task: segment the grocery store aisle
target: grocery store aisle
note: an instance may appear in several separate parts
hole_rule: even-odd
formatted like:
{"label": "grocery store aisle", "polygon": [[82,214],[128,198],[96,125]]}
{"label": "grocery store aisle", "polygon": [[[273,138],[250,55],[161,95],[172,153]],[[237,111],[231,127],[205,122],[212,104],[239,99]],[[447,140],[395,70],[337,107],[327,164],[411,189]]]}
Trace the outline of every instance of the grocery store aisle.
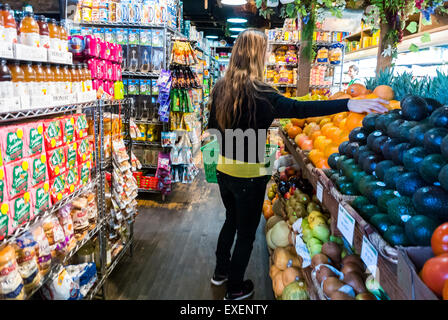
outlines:
{"label": "grocery store aisle", "polygon": [[[225,212],[219,194],[218,185],[206,183],[202,169],[200,174],[192,185],[177,185],[174,191],[167,199],[166,203],[160,203],[160,196],[152,196],[140,201],[139,215],[136,219],[134,251],[132,258],[126,256],[117,266],[108,280],[107,293],[107,299],[223,299],[225,292],[224,287],[215,287],[210,284],[210,278],[214,270],[216,243],[220,229],[225,219]],[[246,276],[254,281],[255,287],[254,299],[273,299],[271,281],[269,277],[269,257],[263,232],[265,223],[263,217],[258,230],[251,259]]]}

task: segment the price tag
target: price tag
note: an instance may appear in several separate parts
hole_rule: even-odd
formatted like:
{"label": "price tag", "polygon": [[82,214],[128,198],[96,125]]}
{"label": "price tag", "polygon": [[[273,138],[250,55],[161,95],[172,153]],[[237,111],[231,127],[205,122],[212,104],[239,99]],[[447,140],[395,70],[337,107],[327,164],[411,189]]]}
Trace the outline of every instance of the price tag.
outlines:
{"label": "price tag", "polygon": [[14,58],[14,54],[13,47],[12,43],[8,43],[4,41],[0,41],[0,57],[3,58],[12,59]]}
{"label": "price tag", "polygon": [[364,262],[374,277],[376,277],[377,264],[378,258],[378,252],[374,246],[369,241],[366,236],[363,236],[363,239],[361,251],[361,258]]}
{"label": "price tag", "polygon": [[296,221],[292,226],[293,231],[299,234],[300,236],[302,233],[302,226],[301,228],[302,220],[304,219],[300,218],[297,220]]}
{"label": "price tag", "polygon": [[296,236],[295,247],[296,251],[299,256],[302,257],[303,261],[302,262],[302,268],[305,268],[311,265],[311,258],[308,249],[306,245],[299,234]]}
{"label": "price tag", "polygon": [[355,225],[356,221],[355,220],[346,210],[340,203],[339,205],[337,227],[341,232],[345,239],[349,242],[350,246],[354,245],[353,244],[353,238]]}
{"label": "price tag", "polygon": [[316,195],[318,199],[322,204],[323,201],[323,187],[320,182],[317,182],[317,188]]}

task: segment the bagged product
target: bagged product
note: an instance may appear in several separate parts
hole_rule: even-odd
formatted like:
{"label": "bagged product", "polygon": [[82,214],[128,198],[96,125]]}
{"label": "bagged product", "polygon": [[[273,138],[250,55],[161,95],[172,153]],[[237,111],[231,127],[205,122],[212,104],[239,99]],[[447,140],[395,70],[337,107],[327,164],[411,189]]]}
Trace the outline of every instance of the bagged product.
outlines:
{"label": "bagged product", "polygon": [[67,171],[67,181],[66,179],[67,191],[70,195],[71,194],[77,190],[79,189],[79,173],[78,168],[74,168]]}
{"label": "bagged product", "polygon": [[8,199],[13,199],[18,196],[23,195],[28,189],[29,179],[29,160],[25,159],[23,160],[19,160],[15,162],[7,164],[5,167],[6,174],[6,178],[8,194]]}
{"label": "bagged product", "polygon": [[71,207],[72,206],[69,205],[65,206],[59,210],[57,215],[59,222],[62,227],[65,236],[65,240],[67,244],[67,251],[70,252],[76,245],[76,240],[74,234],[74,227],[72,218],[71,213]]}
{"label": "bagged product", "polygon": [[44,140],[44,126],[42,122],[38,121],[36,122],[24,124],[24,140],[25,144],[24,148],[25,150],[25,156],[33,156],[38,154],[45,153]]}
{"label": "bagged product", "polygon": [[52,259],[51,254],[51,250],[50,245],[41,223],[36,225],[30,230],[36,243],[35,248],[37,259],[39,269],[41,276],[46,275],[50,270]]}
{"label": "bagged product", "polygon": [[90,193],[87,195],[88,207],[88,220],[91,227],[92,230],[97,221],[97,217],[98,213],[96,197],[95,193]]}
{"label": "bagged product", "polygon": [[12,224],[9,211],[10,211],[9,205],[8,201],[0,204],[0,240],[3,240],[7,235],[13,233],[9,230],[12,230]]}
{"label": "bagged product", "polygon": [[15,126],[8,126],[0,128],[0,149],[4,164],[10,163],[22,159],[24,156],[24,132],[22,128],[18,126],[14,125]]}
{"label": "bagged product", "polygon": [[78,284],[75,282],[64,267],[59,274],[50,282],[42,287],[42,291],[44,296],[47,300],[79,300],[79,295],[80,293]]}
{"label": "bagged product", "polygon": [[87,198],[81,197],[72,202],[71,216],[73,221],[74,229],[75,236],[77,240],[82,239],[85,235],[89,228],[88,204]]}
{"label": "bagged product", "polygon": [[48,166],[49,175],[50,179],[54,179],[55,177],[65,173],[66,171],[66,165],[67,163],[65,149],[64,147],[60,147],[62,148],[55,149],[47,152]]}
{"label": "bagged product", "polygon": [[32,234],[28,231],[27,231],[17,239],[15,244],[16,258],[18,264],[19,270],[20,275],[21,275],[26,293],[30,292],[39,285],[41,278],[37,261],[36,246],[37,244]]}
{"label": "bagged product", "polygon": [[48,181],[45,181],[45,182],[38,185],[33,188],[29,191],[31,195],[32,202],[33,208],[31,219],[35,216],[38,215],[42,214],[51,207],[50,190],[50,185]]}
{"label": "bagged product", "polygon": [[5,245],[0,251],[0,300],[22,300],[25,298],[24,287],[22,279],[19,272],[18,265],[16,260],[14,248],[10,245]]}
{"label": "bagged product", "polygon": [[31,165],[30,174],[30,188],[42,183],[48,180],[48,178],[47,159],[45,154],[39,154],[29,159]]}
{"label": "bagged product", "polygon": [[10,217],[12,224],[12,232],[30,220],[32,213],[33,207],[31,201],[31,195],[28,191],[21,196],[14,199],[10,201],[9,205],[10,211]]}
{"label": "bagged product", "polygon": [[64,232],[58,220],[55,216],[50,216],[45,219],[42,225],[50,246],[51,254],[52,258],[62,258],[66,254],[67,250]]}
{"label": "bagged product", "polygon": [[86,263],[78,265],[70,265],[66,267],[67,271],[75,282],[76,282],[80,289],[80,299],[82,299],[89,291],[95,282],[97,278],[97,271],[95,263]]}
{"label": "bagged product", "polygon": [[75,117],[70,115],[70,116],[63,117],[60,119],[62,131],[63,133],[63,140],[64,144],[68,144],[74,142],[75,140]]}
{"label": "bagged product", "polygon": [[43,122],[44,126],[44,136],[45,148],[47,152],[50,150],[61,147],[63,144],[63,137],[61,123],[58,119],[50,119]]}
{"label": "bagged product", "polygon": [[80,183],[80,187],[82,187],[86,186],[90,183],[91,177],[91,165],[90,161],[86,161],[88,162],[83,163],[78,166]]}
{"label": "bagged product", "polygon": [[66,185],[66,174],[62,174],[49,181],[51,182],[50,183],[50,194],[51,202],[54,204],[63,199],[66,194],[67,194]]}
{"label": "bagged product", "polygon": [[68,170],[76,168],[78,165],[78,155],[77,157],[78,142],[68,144],[65,148],[66,162],[66,169]]}
{"label": "bagged product", "polygon": [[92,161],[92,152],[90,143],[88,138],[84,138],[86,139],[78,140],[77,147],[77,159],[78,163],[83,163],[87,161]]}
{"label": "bagged product", "polygon": [[7,186],[5,179],[6,181],[5,171],[3,167],[4,166],[0,166],[0,203],[3,203],[8,197],[8,193],[6,188]]}
{"label": "bagged product", "polygon": [[73,116],[75,119],[75,135],[76,139],[81,139],[86,137],[87,136],[88,128],[88,123],[85,114],[77,114]]}

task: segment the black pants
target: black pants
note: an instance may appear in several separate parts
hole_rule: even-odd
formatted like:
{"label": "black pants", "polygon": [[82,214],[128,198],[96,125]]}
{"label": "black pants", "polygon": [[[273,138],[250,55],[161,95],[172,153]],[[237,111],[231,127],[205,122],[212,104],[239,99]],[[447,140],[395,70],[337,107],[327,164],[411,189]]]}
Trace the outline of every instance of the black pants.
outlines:
{"label": "black pants", "polygon": [[[222,200],[226,209],[226,219],[219,236],[216,253],[217,261],[215,272],[220,275],[228,275],[228,290],[235,291],[240,290],[252,250],[256,233],[260,220],[267,182],[269,181],[270,177],[266,176],[254,178],[236,178],[217,171],[217,178]],[[235,246],[231,257],[231,250],[235,237],[237,234]]]}

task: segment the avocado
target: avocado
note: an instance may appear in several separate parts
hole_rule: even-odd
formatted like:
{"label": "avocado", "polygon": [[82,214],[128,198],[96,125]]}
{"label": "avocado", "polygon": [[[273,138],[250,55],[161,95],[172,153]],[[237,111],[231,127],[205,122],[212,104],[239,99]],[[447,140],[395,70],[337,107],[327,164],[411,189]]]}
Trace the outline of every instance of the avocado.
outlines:
{"label": "avocado", "polygon": [[330,155],[327,161],[331,169],[336,170],[337,170],[337,160],[339,159],[340,155],[339,153],[334,153]]}
{"label": "avocado", "polygon": [[387,231],[390,226],[393,225],[389,218],[387,214],[384,214],[381,213],[373,215],[369,221],[372,225],[376,227],[381,234],[382,234]]}
{"label": "avocado", "polygon": [[380,213],[379,208],[376,206],[372,204],[368,204],[363,206],[359,209],[359,212],[363,218],[364,218],[368,221],[369,221],[371,217],[379,213]]}
{"label": "avocado", "polygon": [[393,121],[388,125],[387,130],[387,135],[392,138],[399,138],[400,136],[400,125],[406,121],[407,120],[400,119],[398,119]]}
{"label": "avocado", "polygon": [[359,144],[356,142],[350,142],[345,149],[345,154],[349,157],[353,157],[354,152],[359,148]]}
{"label": "avocado", "polygon": [[[367,175],[362,177],[358,180],[358,183],[354,182],[357,189],[361,194],[362,195],[366,196],[366,192],[367,184],[371,182],[377,182],[374,176],[371,175]],[[369,200],[370,202],[370,199]]]}
{"label": "avocado", "polygon": [[448,160],[448,136],[446,136],[446,137],[442,139],[441,148],[441,152],[444,157]]}
{"label": "avocado", "polygon": [[409,131],[414,127],[419,124],[419,122],[413,121],[406,121],[400,125],[399,130],[399,137],[397,137],[406,141],[409,141]]}
{"label": "avocado", "polygon": [[416,215],[411,218],[405,225],[405,232],[407,237],[412,245],[419,246],[431,246],[431,238],[434,231],[439,225],[438,221],[423,215]]}
{"label": "avocado", "polygon": [[391,221],[396,225],[400,225],[404,226],[405,223],[413,216],[417,215],[416,211],[411,198],[407,197],[398,197],[400,198],[393,199],[388,202],[388,208],[387,212]]}
{"label": "avocado", "polygon": [[365,193],[362,194],[367,197],[370,202],[377,205],[378,199],[386,189],[386,187],[385,183],[378,181],[371,181],[373,182],[368,182],[365,187]]}
{"label": "avocado", "polygon": [[389,201],[398,197],[399,197],[399,195],[396,190],[386,189],[380,196],[378,199],[377,204],[378,207],[381,212],[387,212],[388,204]]}
{"label": "avocado", "polygon": [[448,191],[448,164],[441,169],[441,170],[438,176],[438,179],[440,183],[442,188],[446,191]]}
{"label": "avocado", "polygon": [[362,127],[357,127],[350,132],[349,137],[349,141],[352,142],[356,142],[360,144],[358,145],[364,145],[366,144],[368,132]]}
{"label": "avocado", "polygon": [[448,129],[444,128],[433,128],[429,130],[424,134],[424,136],[423,145],[426,152],[429,153],[441,153],[441,147],[442,141],[447,135],[448,137]]}
{"label": "avocado", "polygon": [[377,164],[375,171],[375,175],[382,181],[384,181],[384,175],[386,170],[396,165],[395,164],[392,160],[383,160]]}
{"label": "avocado", "polygon": [[343,160],[342,161],[340,167],[341,167],[341,171],[344,172],[348,166],[352,165],[356,165],[354,159],[350,158],[348,158]]}
{"label": "avocado", "polygon": [[338,171],[331,169],[322,169],[322,170],[329,179],[333,174],[338,173]]}
{"label": "avocado", "polygon": [[444,106],[440,108],[439,108],[433,112],[429,119],[432,126],[437,127],[443,127],[448,128],[448,106]]}
{"label": "avocado", "polygon": [[335,173],[330,176],[330,180],[334,182],[335,184],[337,180],[341,177],[337,171],[336,173]]}
{"label": "avocado", "polygon": [[426,123],[426,124],[421,122],[421,123],[409,130],[409,141],[412,145],[417,146],[422,146],[423,144],[424,139],[424,135],[427,131],[431,129],[432,127],[431,125]]}
{"label": "avocado", "polygon": [[418,213],[442,221],[448,221],[448,193],[440,187],[436,186],[429,186],[418,189],[416,193],[414,193],[413,198],[413,203]]}
{"label": "avocado", "polygon": [[358,162],[359,154],[365,151],[372,151],[365,145],[361,146],[359,146],[359,148],[355,150],[354,150],[353,154],[353,158],[357,164]]}
{"label": "avocado", "polygon": [[347,176],[349,180],[353,182],[354,177],[360,172],[362,172],[362,170],[355,164],[351,164],[353,165],[348,165],[348,166],[344,168],[344,172],[343,173]]}
{"label": "avocado", "polygon": [[420,175],[426,182],[431,183],[438,181],[438,176],[443,166],[444,166],[448,163],[441,154],[431,154],[426,156],[420,164],[419,171]]}
{"label": "avocado", "polygon": [[384,177],[384,181],[388,188],[391,189],[396,189],[396,181],[397,177],[404,173],[405,173],[405,171],[404,167],[400,166],[395,166],[386,170]]}
{"label": "avocado", "polygon": [[406,235],[403,226],[392,225],[388,227],[387,231],[385,231],[383,235],[385,241],[386,240],[390,245],[395,246],[408,246],[409,244],[409,240]]}
{"label": "avocado", "polygon": [[367,146],[372,150],[373,150],[372,146],[374,139],[382,136],[386,136],[386,134],[379,130],[375,130],[368,135],[367,140]]}
{"label": "avocado", "polygon": [[[359,193],[359,184],[362,178],[366,177],[369,175],[363,171],[360,172],[356,172],[358,173],[353,174],[353,178],[352,181],[354,185],[354,186]],[[373,175],[372,177],[374,178]]]}
{"label": "avocado", "polygon": [[353,184],[353,183],[348,182],[341,186],[340,191],[341,193],[345,195],[352,196],[358,195],[358,193]]}
{"label": "avocado", "polygon": [[380,114],[372,113],[365,116],[362,122],[363,127],[365,128],[367,132],[371,132],[375,130],[375,125],[376,119],[379,115]]}
{"label": "avocado", "polygon": [[410,95],[401,100],[401,105],[402,115],[403,119],[411,121],[419,121],[425,119],[428,115],[428,109],[426,101],[422,98],[414,95]]}
{"label": "avocado", "polygon": [[344,161],[348,159],[348,157],[344,155],[341,155],[337,160],[336,166],[337,170],[341,171],[340,170],[342,169],[342,165],[343,161]]}
{"label": "avocado", "polygon": [[357,162],[360,168],[363,168],[364,160],[370,156],[375,155],[375,153],[374,152],[369,150],[370,151],[364,151],[359,153],[358,158],[358,162]]}
{"label": "avocado", "polygon": [[380,155],[374,154],[363,159],[362,166],[363,170],[367,173],[369,174],[373,174],[375,171],[377,164],[378,163],[382,161],[383,159]]}
{"label": "avocado", "polygon": [[407,170],[411,171],[418,172],[421,163],[426,156],[427,155],[423,147],[415,147],[405,151],[403,154],[403,165]]}
{"label": "avocado", "polygon": [[398,176],[396,183],[396,187],[399,194],[403,196],[412,197],[415,192],[419,189],[427,185],[427,183],[422,179],[418,173],[414,172],[408,172]]}
{"label": "avocado", "polygon": [[370,204],[370,203],[366,197],[363,196],[359,196],[355,198],[351,204],[352,207],[358,211],[360,211],[360,208],[365,205]]}
{"label": "avocado", "polygon": [[335,182],[336,182],[336,187],[340,190],[342,185],[343,185],[350,182],[348,178],[344,176],[340,176]]}
{"label": "avocado", "polygon": [[385,142],[385,143],[382,149],[382,153],[385,159],[390,160],[392,160],[392,151],[395,146],[399,144],[405,142],[400,139],[394,138]]}
{"label": "avocado", "polygon": [[376,153],[382,155],[382,151],[384,146],[391,138],[386,136],[382,136],[377,138],[373,141],[372,148],[372,150]]}
{"label": "avocado", "polygon": [[404,152],[410,148],[411,148],[411,144],[407,143],[401,143],[395,146],[391,149],[391,153],[392,159],[396,164],[401,165],[403,160],[403,156]]}
{"label": "avocado", "polygon": [[430,98],[424,98],[427,104],[427,110],[428,114],[432,114],[435,110],[444,106],[441,103],[434,99]]}
{"label": "avocado", "polygon": [[341,143],[338,148],[339,154],[344,155],[345,155],[345,149],[346,147],[349,143],[349,141],[345,141]]}
{"label": "avocado", "polygon": [[396,120],[401,118],[402,117],[398,114],[389,112],[378,117],[376,120],[375,128],[376,130],[380,130],[385,133],[387,132],[387,128],[389,124]]}

